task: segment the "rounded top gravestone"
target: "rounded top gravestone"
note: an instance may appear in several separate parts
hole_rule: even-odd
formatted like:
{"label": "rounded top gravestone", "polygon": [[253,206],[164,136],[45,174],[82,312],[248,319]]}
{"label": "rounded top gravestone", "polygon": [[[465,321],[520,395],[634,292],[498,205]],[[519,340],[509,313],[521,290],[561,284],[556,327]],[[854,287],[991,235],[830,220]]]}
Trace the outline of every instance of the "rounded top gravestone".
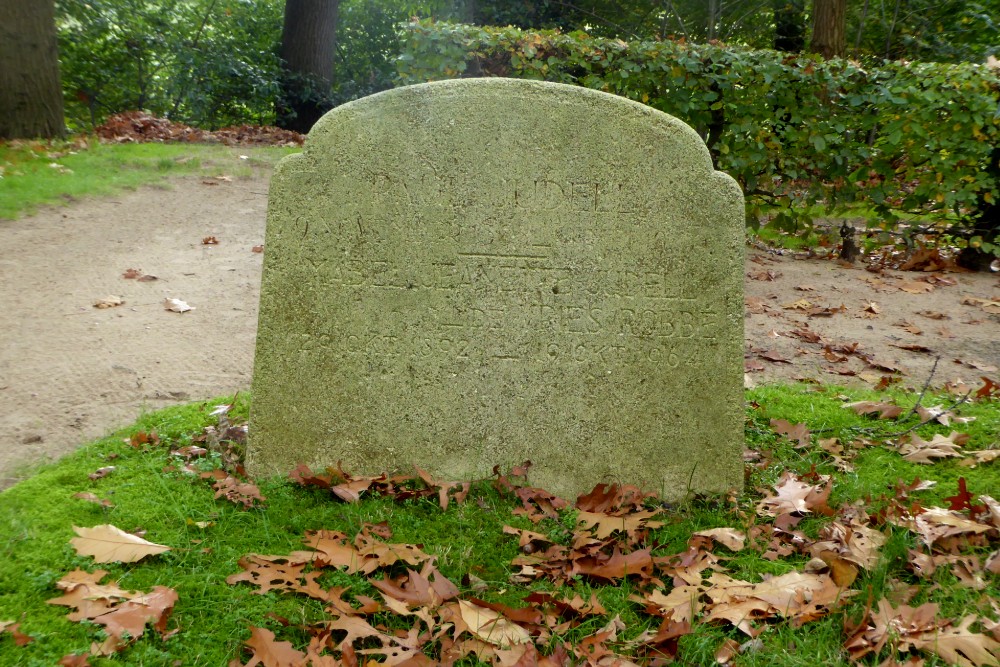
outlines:
{"label": "rounded top gravestone", "polygon": [[441,480],[489,478],[492,469],[532,460],[531,483],[568,498],[601,482],[635,484],[673,500],[693,491],[722,491],[742,486],[743,400],[743,197],[735,181],[714,169],[705,145],[691,128],[666,114],[613,95],[559,84],[506,79],[464,79],[394,89],[338,107],[316,124],[302,152],[280,162],[271,185],[247,462],[253,475],[287,473],[300,461],[314,468],[338,464],[355,476],[408,471],[416,464]]}

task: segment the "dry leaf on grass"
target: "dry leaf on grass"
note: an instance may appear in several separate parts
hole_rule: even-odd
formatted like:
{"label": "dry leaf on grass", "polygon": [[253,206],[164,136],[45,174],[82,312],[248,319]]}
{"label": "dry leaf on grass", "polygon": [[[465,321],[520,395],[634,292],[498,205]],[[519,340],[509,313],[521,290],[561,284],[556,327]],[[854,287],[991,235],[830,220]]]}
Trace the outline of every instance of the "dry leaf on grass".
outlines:
{"label": "dry leaf on grass", "polygon": [[927,546],[933,546],[935,542],[951,537],[960,536],[978,535],[997,530],[994,526],[970,519],[955,511],[939,507],[930,507],[915,516],[907,516],[891,519],[892,523],[902,526],[918,534]]}
{"label": "dry leaf on grass", "polygon": [[114,583],[101,585],[100,580],[108,573],[102,569],[91,573],[75,569],[55,584],[64,594],[60,597],[48,600],[48,604],[66,606],[74,609],[67,616],[73,622],[87,621],[104,626],[108,638],[101,644],[94,644],[91,651],[93,655],[110,655],[120,650],[143,634],[147,624],[151,624],[163,638],[168,635],[166,625],[179,595],[173,589],[157,585],[150,593],[128,591],[121,589]]}
{"label": "dry leaf on grass", "polygon": [[824,514],[832,513],[826,503],[832,488],[828,477],[822,477],[822,484],[813,485],[805,483],[798,479],[794,473],[786,472],[775,486],[776,495],[766,497],[757,504],[757,512],[762,515],[775,517],[783,514],[796,513],[801,514],[813,512]]}
{"label": "dry leaf on grass", "polygon": [[916,412],[924,422],[936,421],[941,424],[947,426],[953,421],[957,424],[970,423],[976,420],[974,417],[960,417],[954,416],[950,410],[941,405],[928,407],[917,406]]}
{"label": "dry leaf on grass", "polygon": [[857,625],[848,628],[849,639],[844,644],[854,661],[870,654],[879,654],[887,645],[893,654],[915,649],[937,655],[947,663],[964,667],[982,667],[993,666],[1000,662],[1000,643],[987,635],[973,632],[970,626],[979,620],[975,615],[966,616],[956,627],[951,620],[940,618],[938,606],[930,602],[915,608],[903,604],[895,608],[884,598],[879,601],[877,611],[870,611]]}
{"label": "dry leaf on grass", "polygon": [[936,459],[952,457],[959,457],[963,455],[961,448],[968,440],[968,435],[952,431],[947,437],[936,433],[930,441],[925,441],[914,433],[909,435],[909,442],[900,445],[899,450],[905,460],[917,463],[933,463]]}
{"label": "dry leaf on grass", "polygon": [[844,407],[854,410],[857,415],[868,415],[878,413],[878,419],[895,419],[901,415],[905,410],[901,407],[890,403],[866,401],[847,403]]}
{"label": "dry leaf on grass", "polygon": [[72,497],[97,504],[107,508],[112,508],[116,505],[109,500],[100,498],[94,494],[89,492],[81,492],[73,495]]}
{"label": "dry leaf on grass", "polygon": [[724,527],[694,532],[693,536],[700,536],[709,538],[735,552],[741,551],[745,547],[746,539],[746,533],[733,528]]}
{"label": "dry leaf on grass", "polygon": [[473,603],[466,600],[460,600],[455,603],[460,618],[465,627],[460,629],[467,631],[475,637],[490,644],[503,647],[531,642],[531,636],[525,628],[512,622],[496,611]]}
{"label": "dry leaf on grass", "polygon": [[259,665],[266,667],[303,667],[306,663],[306,654],[295,649],[290,642],[276,640],[274,633],[267,629],[251,626],[251,637],[245,642],[245,646],[253,652],[252,658],[244,667],[255,667]]}
{"label": "dry leaf on grass", "polygon": [[126,532],[110,524],[105,524],[88,528],[72,527],[78,536],[69,540],[79,554],[93,556],[96,563],[121,562],[135,562],[149,556],[163,553],[172,549],[167,546],[153,543]]}
{"label": "dry leaf on grass", "polygon": [[8,621],[0,621],[0,635],[9,634],[13,639],[15,646],[22,647],[33,642],[34,638],[21,632],[20,629],[20,622]]}

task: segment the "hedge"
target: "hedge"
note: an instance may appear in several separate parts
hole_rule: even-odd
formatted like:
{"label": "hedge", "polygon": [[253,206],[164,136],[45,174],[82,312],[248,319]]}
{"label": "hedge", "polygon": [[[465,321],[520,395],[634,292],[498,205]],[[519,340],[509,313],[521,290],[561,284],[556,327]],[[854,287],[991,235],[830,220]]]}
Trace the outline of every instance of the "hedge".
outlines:
{"label": "hedge", "polygon": [[757,225],[766,206],[778,225],[806,230],[811,226],[810,205],[820,203],[830,212],[850,205],[868,218],[871,226],[891,230],[931,231],[969,240],[972,245],[1000,253],[1000,239],[981,223],[1000,198],[1000,81],[996,72],[983,65],[898,62],[868,66],[854,61],[674,41],[622,41],[571,33],[471,26],[416,20],[404,26],[397,70],[401,85],[466,76],[507,76],[573,84],[617,94],[646,104],[686,121],[705,138],[717,167],[737,178],[747,195],[748,224]]}

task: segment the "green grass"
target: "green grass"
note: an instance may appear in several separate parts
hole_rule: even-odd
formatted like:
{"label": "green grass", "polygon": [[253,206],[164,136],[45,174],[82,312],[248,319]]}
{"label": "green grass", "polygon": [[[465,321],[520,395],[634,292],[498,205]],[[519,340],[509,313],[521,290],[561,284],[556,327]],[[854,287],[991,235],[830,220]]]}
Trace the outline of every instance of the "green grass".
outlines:
{"label": "green grass", "polygon": [[35,212],[41,205],[68,204],[82,198],[112,193],[146,184],[162,183],[173,177],[187,175],[246,177],[251,175],[254,167],[272,165],[283,156],[300,149],[229,147],[205,144],[170,144],[148,143],[102,144],[94,140],[78,140],[71,142],[22,142],[0,143],[0,219],[12,219]]}
{"label": "green grass", "polygon": [[[531,589],[552,590],[552,583],[510,584],[511,560],[520,554],[516,539],[501,532],[505,524],[542,532],[564,542],[574,522],[572,513],[536,525],[510,513],[516,505],[485,484],[475,487],[469,501],[442,512],[431,499],[398,503],[380,497],[354,504],[339,503],[327,492],[273,479],[260,485],[268,506],[248,511],[214,498],[208,483],[176,472],[165,472],[169,447],[188,445],[210,422],[214,401],[173,408],[142,417],[134,426],[81,449],[0,494],[0,621],[18,620],[35,642],[16,648],[10,635],[0,635],[0,665],[53,666],[64,654],[85,652],[101,635],[98,626],[67,621],[65,608],[44,604],[59,594],[53,584],[74,568],[109,570],[108,580],[130,590],[148,590],[157,585],[172,586],[180,596],[169,625],[181,630],[164,643],[151,631],[114,658],[90,658],[90,665],[223,665],[240,656],[251,625],[267,627],[302,649],[307,639],[302,631],[276,623],[274,614],[297,624],[324,619],[322,603],[288,595],[257,595],[249,585],[227,586],[224,578],[239,571],[238,560],[247,553],[286,554],[301,547],[304,531],[324,528],[355,535],[366,522],[387,522],[394,533],[391,541],[422,544],[425,551],[437,556],[439,570],[457,584],[468,573],[486,581],[490,589],[475,596],[516,606]],[[1000,461],[970,469],[948,460],[930,465],[909,464],[896,453],[879,446],[864,448],[853,458],[854,472],[840,473],[819,446],[797,449],[769,429],[770,418],[806,423],[819,438],[838,437],[845,443],[861,437],[874,441],[918,423],[912,418],[903,424],[860,417],[843,407],[845,401],[876,398],[869,392],[836,388],[765,387],[748,392],[747,445],[772,457],[767,467],[752,468],[746,491],[734,504],[721,498],[694,498],[662,515],[665,525],[650,534],[654,557],[684,552],[692,531],[725,526],[745,529],[759,496],[788,469],[804,475],[811,470],[835,476],[832,506],[863,500],[873,509],[881,506],[898,480],[938,479],[937,487],[913,494],[925,505],[943,505],[962,476],[974,494],[1000,490]],[[906,569],[906,550],[919,546],[915,534],[892,527],[878,567],[861,575],[852,587],[862,592],[841,611],[797,629],[784,621],[771,622],[758,649],[737,657],[734,664],[744,666],[847,665],[842,626],[845,617],[858,618],[869,601],[877,601],[894,579],[920,587],[912,604],[933,600],[950,619],[976,612],[993,618],[987,600],[1000,597],[1000,583],[994,575],[982,592],[961,587],[945,567],[929,580],[918,580]],[[97,565],[71,548],[72,527],[106,523],[128,530],[146,529],[146,539],[174,547],[173,551],[133,564]],[[659,619],[647,615],[628,597],[636,592],[632,583],[604,586],[582,580],[571,584],[586,599],[593,590],[608,610],[607,618],[591,619],[561,638],[577,642],[617,615],[627,624],[626,639],[657,627]],[[801,555],[771,561],[752,548],[733,554],[718,547],[730,576],[755,582],[765,575],[800,570],[807,559]],[[680,660],[687,665],[715,664],[714,655],[723,639],[747,640],[730,626],[696,624],[694,633],[680,639]],[[978,420],[954,428],[971,434],[967,449],[996,448],[1000,422],[1000,406],[995,402],[962,405],[961,414]],[[322,576],[321,584],[351,586],[350,594],[379,595],[363,577],[336,572]],[[156,430],[165,444],[142,452],[123,442],[132,432]],[[111,510],[71,497],[86,490],[116,503]],[[814,516],[799,527],[814,536],[826,519]],[[87,474],[109,464],[117,467],[109,476],[92,482]],[[911,406],[916,396],[900,393],[878,396]],[[923,437],[952,430],[948,427],[927,425],[918,430]],[[249,405],[242,398],[232,413],[245,415]],[[946,401],[924,397],[924,406]],[[198,528],[194,522],[212,522],[208,528]]]}

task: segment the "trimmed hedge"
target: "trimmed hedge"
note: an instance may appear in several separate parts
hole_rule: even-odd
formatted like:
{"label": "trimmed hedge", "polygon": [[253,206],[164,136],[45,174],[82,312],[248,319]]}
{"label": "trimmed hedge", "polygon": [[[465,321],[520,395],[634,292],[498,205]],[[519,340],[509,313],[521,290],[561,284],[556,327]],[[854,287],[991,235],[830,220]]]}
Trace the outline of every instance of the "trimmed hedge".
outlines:
{"label": "trimmed hedge", "polygon": [[920,216],[919,224],[901,226],[966,238],[988,251],[1000,250],[1000,239],[982,228],[982,219],[1000,198],[1000,80],[995,72],[981,65],[895,62],[868,67],[857,62],[673,41],[624,41],[591,37],[586,34],[468,26],[421,20],[405,24],[397,73],[402,85],[463,76],[507,76],[574,84],[625,96],[685,120],[704,137],[718,167],[738,180],[747,194],[748,224],[757,225],[764,206],[777,207],[776,225],[800,229],[810,228],[809,205],[822,202],[829,211],[854,202],[862,203],[872,225],[895,231],[901,218]]}

